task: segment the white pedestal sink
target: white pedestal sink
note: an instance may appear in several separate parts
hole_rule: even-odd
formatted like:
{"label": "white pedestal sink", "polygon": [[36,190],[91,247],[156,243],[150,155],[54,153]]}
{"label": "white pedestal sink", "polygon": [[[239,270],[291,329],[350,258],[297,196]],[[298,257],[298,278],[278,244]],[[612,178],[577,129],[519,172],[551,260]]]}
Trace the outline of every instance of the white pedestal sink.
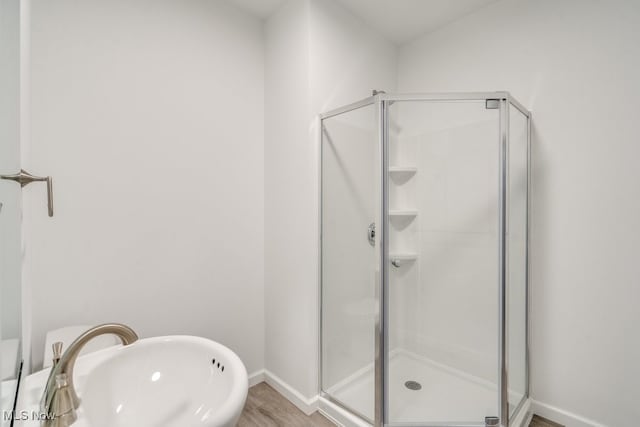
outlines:
{"label": "white pedestal sink", "polygon": [[[112,347],[78,358],[75,365],[74,381],[81,403],[77,411],[78,419],[72,427],[234,427],[244,406],[248,389],[248,377],[244,366],[238,356],[225,346],[204,338],[185,336],[168,336],[141,339],[127,346]],[[17,414],[21,426],[38,426],[37,413],[42,392],[49,373],[48,369],[27,377],[22,387],[20,410]]]}

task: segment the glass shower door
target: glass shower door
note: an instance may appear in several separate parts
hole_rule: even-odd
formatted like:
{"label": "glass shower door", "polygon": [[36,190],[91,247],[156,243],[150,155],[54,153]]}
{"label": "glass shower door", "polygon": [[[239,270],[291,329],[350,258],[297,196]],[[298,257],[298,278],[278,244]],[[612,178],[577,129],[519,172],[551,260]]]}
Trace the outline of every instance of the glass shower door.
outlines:
{"label": "glass shower door", "polygon": [[389,171],[388,189],[389,201],[388,341],[387,382],[387,420],[389,424],[411,423],[422,426],[471,424],[484,425],[486,417],[499,417],[498,381],[499,249],[500,116],[497,102],[487,104],[484,99],[469,100],[414,100],[389,102]]}
{"label": "glass shower door", "polygon": [[377,206],[376,178],[380,172],[376,165],[378,133],[375,104],[370,104],[322,119],[321,164],[321,291],[321,341],[321,385],[323,396],[370,421],[374,419],[374,323],[378,313],[376,259],[378,239],[375,233]]}

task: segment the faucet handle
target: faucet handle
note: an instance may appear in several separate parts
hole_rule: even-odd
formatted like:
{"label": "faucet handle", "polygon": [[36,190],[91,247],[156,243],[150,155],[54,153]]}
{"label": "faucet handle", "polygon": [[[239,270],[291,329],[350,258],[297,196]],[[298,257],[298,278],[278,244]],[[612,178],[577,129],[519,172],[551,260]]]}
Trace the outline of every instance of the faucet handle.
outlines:
{"label": "faucet handle", "polygon": [[53,365],[52,368],[56,366],[60,360],[62,356],[63,342],[56,342],[52,344],[53,358],[52,363],[53,361]]}
{"label": "faucet handle", "polygon": [[46,414],[47,418],[43,425],[48,426],[60,426],[67,427],[74,423],[77,419],[77,415],[70,391],[67,373],[57,374],[55,379],[56,383],[56,392],[51,403],[50,413]]}

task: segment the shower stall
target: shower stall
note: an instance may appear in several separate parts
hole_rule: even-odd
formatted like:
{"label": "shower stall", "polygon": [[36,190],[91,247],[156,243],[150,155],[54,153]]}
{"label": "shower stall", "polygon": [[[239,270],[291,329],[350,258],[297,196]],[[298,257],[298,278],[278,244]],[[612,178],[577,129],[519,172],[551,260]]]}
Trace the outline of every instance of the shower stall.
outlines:
{"label": "shower stall", "polygon": [[374,92],[374,96],[320,115],[321,317],[320,407],[333,417],[376,426],[510,426],[524,415],[528,400],[528,245],[530,162],[530,113],[507,92],[424,94],[390,94]]}

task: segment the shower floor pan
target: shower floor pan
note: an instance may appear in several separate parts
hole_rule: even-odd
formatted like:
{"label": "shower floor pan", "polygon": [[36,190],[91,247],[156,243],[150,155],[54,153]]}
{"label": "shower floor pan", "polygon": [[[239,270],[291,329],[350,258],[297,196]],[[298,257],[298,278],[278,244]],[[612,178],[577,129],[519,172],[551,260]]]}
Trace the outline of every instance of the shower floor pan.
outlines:
{"label": "shower floor pan", "polygon": [[[428,359],[400,349],[392,355],[389,364],[390,394],[390,419],[391,423],[428,422],[479,422],[484,421],[485,416],[497,416],[497,387],[494,383],[446,366],[441,365]],[[374,412],[374,375],[373,366],[360,371],[329,390],[330,395],[363,416],[372,419]]]}

